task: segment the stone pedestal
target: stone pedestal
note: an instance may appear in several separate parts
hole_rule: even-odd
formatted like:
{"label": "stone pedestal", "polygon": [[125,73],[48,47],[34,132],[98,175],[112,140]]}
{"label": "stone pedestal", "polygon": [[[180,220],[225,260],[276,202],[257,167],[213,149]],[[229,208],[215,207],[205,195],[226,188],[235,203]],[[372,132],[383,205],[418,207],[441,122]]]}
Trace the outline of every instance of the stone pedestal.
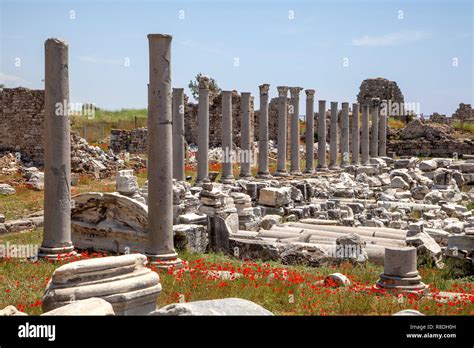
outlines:
{"label": "stone pedestal", "polygon": [[[51,259],[62,258],[73,255],[74,249],[71,239],[71,222],[70,175],[71,169],[70,146],[70,124],[68,107],[69,101],[68,43],[55,39],[48,39],[45,43],[45,97],[44,138],[44,225],[43,240],[38,253],[38,257]],[[58,104],[64,107],[58,109]]]}
{"label": "stone pedestal", "polygon": [[378,142],[379,138],[378,135],[379,127],[378,123],[379,119],[379,106],[380,102],[379,98],[372,98],[371,103],[371,108],[370,112],[371,114],[371,124],[370,147],[370,156],[376,158],[374,157],[378,157]]}
{"label": "stone pedestal", "polygon": [[353,103],[352,110],[352,121],[351,144],[351,150],[352,158],[351,160],[353,165],[359,165],[360,138],[359,119],[359,104],[357,103]]}
{"label": "stone pedestal", "polygon": [[329,169],[335,170],[340,168],[337,164],[338,144],[338,102],[331,102],[331,106],[330,129],[330,156]]}
{"label": "stone pedestal", "polygon": [[242,92],[241,95],[241,135],[240,169],[240,177],[245,178],[251,177],[251,156],[252,158],[251,150],[250,127],[250,92]]}
{"label": "stone pedestal", "polygon": [[233,170],[232,169],[233,163],[232,159],[234,153],[232,149],[232,91],[221,91],[222,105],[222,148],[223,152],[222,165],[222,172],[220,181],[226,184],[230,184],[234,182]]}
{"label": "stone pedestal", "polygon": [[385,247],[384,272],[380,274],[380,278],[375,286],[378,288],[394,289],[404,291],[417,291],[424,290],[427,286],[421,282],[421,278],[417,270],[417,263],[416,248],[412,247]]}
{"label": "stone pedestal", "polygon": [[287,115],[287,104],[288,86],[278,86],[277,88],[279,96],[278,103],[278,130],[277,149],[278,153],[277,162],[277,171],[272,175],[277,176],[286,176],[288,175],[286,167],[286,151]]}
{"label": "stone pedestal", "polygon": [[185,168],[185,151],[184,108],[184,88],[174,88],[172,98],[172,120],[173,124],[172,128],[173,148],[173,178],[179,181],[186,181]]}
{"label": "stone pedestal", "polygon": [[156,310],[156,301],[162,289],[159,277],[157,273],[146,267],[147,260],[144,254],[130,254],[129,255],[115,256],[82,260],[63,265],[55,270],[50,281],[47,286],[42,301],[43,312],[46,312],[87,299],[94,298],[102,299],[111,304],[116,315],[146,315]]}
{"label": "stone pedestal", "polygon": [[386,107],[382,109],[379,108],[379,142],[378,155],[383,157],[387,156],[387,123],[388,111]]}
{"label": "stone pedestal", "polygon": [[272,177],[269,172],[269,165],[268,142],[269,135],[268,122],[268,93],[270,85],[268,84],[263,84],[259,86],[260,92],[260,101],[259,124],[259,144],[258,167],[258,171],[257,178],[268,179]]}
{"label": "stone pedestal", "polygon": [[326,125],[326,120],[325,116],[326,112],[326,100],[319,100],[318,121],[318,160],[317,171],[327,171],[326,158],[326,130],[327,132]]}
{"label": "stone pedestal", "polygon": [[369,105],[365,104],[363,105],[362,106],[362,119],[361,142],[361,164],[363,165],[367,165],[370,163],[369,154]]}
{"label": "stone pedestal", "polygon": [[162,34],[149,34],[149,96],[148,119],[148,232],[149,237],[146,253],[151,263],[161,268],[178,267],[182,265],[174,249],[173,238],[173,192],[172,169],[172,132],[171,97],[171,36]]}
{"label": "stone pedestal", "polygon": [[346,167],[349,163],[349,103],[343,101],[342,105],[341,118],[341,154],[342,156],[341,161],[341,167]]}
{"label": "stone pedestal", "polygon": [[197,174],[196,183],[209,182],[209,164],[208,160],[209,144],[209,78],[206,76],[201,76],[199,83],[199,94],[198,117],[198,138],[197,169]]}
{"label": "stone pedestal", "polygon": [[306,148],[306,160],[305,173],[314,173],[314,101],[315,89],[306,89],[306,132],[305,136]]}
{"label": "stone pedestal", "polygon": [[304,88],[298,87],[290,87],[291,103],[291,152],[290,173],[293,175],[301,175],[300,166],[300,152],[299,150],[300,138],[299,129],[300,131],[299,122],[299,93]]}

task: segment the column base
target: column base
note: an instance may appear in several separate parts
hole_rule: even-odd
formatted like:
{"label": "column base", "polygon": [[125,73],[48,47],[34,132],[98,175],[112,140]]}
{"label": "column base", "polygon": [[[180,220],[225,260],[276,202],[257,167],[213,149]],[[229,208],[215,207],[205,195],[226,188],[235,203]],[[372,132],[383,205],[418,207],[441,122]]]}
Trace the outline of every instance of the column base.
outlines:
{"label": "column base", "polygon": [[285,171],[276,171],[278,172],[274,172],[273,175],[275,177],[286,177],[290,175]]}
{"label": "column base", "polygon": [[324,172],[328,171],[328,167],[326,166],[318,166],[316,169],[317,171]]}
{"label": "column base", "polygon": [[250,173],[241,173],[240,175],[239,173],[239,178],[251,178],[252,176],[252,174]]}
{"label": "column base", "polygon": [[168,269],[172,267],[173,268],[178,269],[184,267],[182,260],[178,258],[176,253],[168,254],[154,254],[144,253],[147,257],[149,263],[159,269]]}
{"label": "column base", "polygon": [[227,184],[232,184],[236,181],[235,180],[233,176],[227,176],[225,177],[221,177],[220,179],[220,183]]}
{"label": "column base", "polygon": [[290,171],[290,175],[297,176],[301,176],[302,174],[303,173],[299,170],[294,170],[296,171]]}
{"label": "column base", "polygon": [[335,165],[329,165],[329,170],[339,170],[341,169],[338,165],[334,164]]}
{"label": "column base", "polygon": [[51,260],[62,260],[72,258],[77,256],[78,255],[74,250],[74,246],[71,244],[70,246],[64,247],[52,247],[40,246],[38,250],[38,258],[42,259]]}
{"label": "column base", "polygon": [[261,179],[270,179],[274,177],[268,172],[263,172],[261,173],[257,173],[256,178]]}
{"label": "column base", "polygon": [[316,172],[314,168],[308,168],[306,169],[305,169],[303,173],[306,174],[314,174]]}
{"label": "column base", "polygon": [[341,163],[341,168],[344,168],[350,165],[349,162],[344,162],[346,163]]}

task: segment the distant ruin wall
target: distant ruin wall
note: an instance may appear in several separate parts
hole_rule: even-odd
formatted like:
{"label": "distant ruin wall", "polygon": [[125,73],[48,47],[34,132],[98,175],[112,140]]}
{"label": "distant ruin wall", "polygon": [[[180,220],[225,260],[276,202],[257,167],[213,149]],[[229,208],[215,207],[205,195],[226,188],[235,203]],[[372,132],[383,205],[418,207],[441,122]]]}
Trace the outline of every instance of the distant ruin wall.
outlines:
{"label": "distant ruin wall", "polygon": [[25,88],[4,88],[0,90],[0,108],[1,112],[0,119],[0,152],[7,151],[16,151],[20,152],[24,161],[32,161],[38,165],[42,165],[44,156],[43,145],[44,98],[44,90],[32,90]]}

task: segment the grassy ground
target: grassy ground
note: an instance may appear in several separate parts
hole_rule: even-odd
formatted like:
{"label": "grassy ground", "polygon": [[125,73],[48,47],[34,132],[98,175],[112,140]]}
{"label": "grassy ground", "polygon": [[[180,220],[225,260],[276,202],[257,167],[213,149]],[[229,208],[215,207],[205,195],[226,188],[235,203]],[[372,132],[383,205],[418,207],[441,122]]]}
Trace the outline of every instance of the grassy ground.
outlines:
{"label": "grassy ground", "polygon": [[[163,290],[158,300],[158,305],[163,306],[171,303],[230,297],[244,298],[258,303],[276,314],[283,315],[389,315],[403,309],[412,308],[430,315],[474,315],[474,300],[438,302],[430,299],[417,300],[414,296],[398,297],[391,293],[372,289],[382,270],[381,266],[370,264],[363,266],[354,266],[348,263],[332,267],[311,268],[299,266],[288,266],[275,262],[245,261],[232,258],[219,254],[192,254],[180,251],[180,256],[186,263],[186,268],[173,272],[159,271]],[[65,262],[50,262],[46,261],[28,262],[15,259],[2,259],[0,263],[0,309],[10,304],[30,314],[41,314],[41,299],[46,285],[55,269]],[[457,279],[446,279],[444,272],[428,268],[420,270],[424,282],[430,284],[432,291],[452,291],[473,294],[474,286],[471,278]],[[42,229],[28,232],[0,237],[0,244],[41,244]],[[319,284],[326,274],[341,272],[350,278],[352,285],[346,288],[335,287],[331,284]],[[222,279],[208,272],[227,271],[230,279]],[[99,257],[104,254],[84,254],[82,258]]]}

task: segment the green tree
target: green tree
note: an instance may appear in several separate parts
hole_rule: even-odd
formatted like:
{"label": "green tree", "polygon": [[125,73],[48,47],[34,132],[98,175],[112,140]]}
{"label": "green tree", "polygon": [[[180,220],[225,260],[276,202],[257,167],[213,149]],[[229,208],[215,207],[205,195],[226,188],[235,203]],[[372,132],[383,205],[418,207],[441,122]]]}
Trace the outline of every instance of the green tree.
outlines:
{"label": "green tree", "polygon": [[[191,80],[188,86],[191,91],[193,98],[197,100],[199,95],[199,78],[204,75],[202,73],[198,73],[195,78],[195,80]],[[209,76],[210,91],[214,93],[220,93],[221,90],[214,79],[210,77]]]}

